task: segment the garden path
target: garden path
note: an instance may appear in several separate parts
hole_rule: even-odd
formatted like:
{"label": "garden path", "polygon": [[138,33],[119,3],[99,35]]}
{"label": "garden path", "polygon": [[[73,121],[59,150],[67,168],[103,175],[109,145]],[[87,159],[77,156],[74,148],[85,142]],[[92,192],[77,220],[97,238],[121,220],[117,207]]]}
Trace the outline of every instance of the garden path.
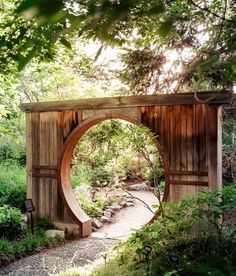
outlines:
{"label": "garden path", "polygon": [[[68,269],[77,266],[82,266],[88,264],[101,257],[102,252],[108,251],[118,239],[125,239],[132,232],[131,228],[136,229],[140,228],[143,224],[147,223],[152,217],[152,213],[139,201],[135,199],[135,205],[121,210],[114,217],[115,223],[104,225],[99,231],[92,234],[92,236],[71,242],[59,247],[47,250],[38,254],[33,255],[17,261],[7,266],[0,269],[0,276],[46,276],[56,274],[60,271]],[[134,191],[130,192],[136,197],[139,197],[150,205],[156,203],[156,199],[150,192],[144,191]]]}

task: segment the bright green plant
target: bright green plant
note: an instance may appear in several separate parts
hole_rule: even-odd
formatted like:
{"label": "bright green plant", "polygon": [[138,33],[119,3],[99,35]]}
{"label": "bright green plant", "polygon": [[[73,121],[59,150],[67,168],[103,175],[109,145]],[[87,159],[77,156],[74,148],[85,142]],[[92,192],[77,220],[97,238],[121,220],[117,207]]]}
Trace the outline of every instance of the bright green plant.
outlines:
{"label": "bright green plant", "polygon": [[19,210],[15,208],[13,208],[7,205],[3,205],[5,206],[0,207],[0,229],[1,237],[3,237],[7,238],[11,240],[17,238],[22,232],[22,219],[21,214]]}
{"label": "bright green plant", "polygon": [[114,267],[116,270],[116,275],[207,275],[234,275],[236,268],[236,252],[235,248],[236,240],[236,232],[234,223],[223,219],[229,211],[235,210],[236,202],[236,186],[231,186],[223,189],[210,192],[206,190],[201,191],[196,198],[184,199],[177,203],[169,203],[164,206],[166,216],[160,218],[152,224],[144,227],[135,233],[125,243],[116,245],[117,257],[109,262],[106,267],[99,267],[90,275],[113,275],[109,268]]}
{"label": "bright green plant", "polygon": [[26,189],[25,168],[21,166],[20,166],[14,162],[4,162],[6,163],[0,164],[1,175],[0,173],[0,203],[1,205],[5,204],[18,208],[22,211],[26,210],[25,209],[24,202],[26,198]]}
{"label": "bright green plant", "polygon": [[60,237],[50,238],[46,237],[44,232],[40,231],[33,235],[29,232],[28,231],[22,239],[11,242],[10,243],[7,239],[1,238],[0,241],[0,267],[18,259],[24,257],[29,254],[36,253],[40,251],[44,248],[48,248],[54,245],[59,244],[63,242],[63,241]]}

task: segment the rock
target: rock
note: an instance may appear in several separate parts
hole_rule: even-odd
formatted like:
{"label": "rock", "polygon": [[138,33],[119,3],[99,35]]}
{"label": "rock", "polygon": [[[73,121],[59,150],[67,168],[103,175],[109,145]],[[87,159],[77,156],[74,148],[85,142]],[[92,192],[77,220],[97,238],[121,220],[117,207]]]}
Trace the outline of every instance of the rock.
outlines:
{"label": "rock", "polygon": [[128,198],[127,201],[127,203],[133,203],[134,201],[134,199],[132,198]]}
{"label": "rock", "polygon": [[148,185],[144,182],[143,183],[135,184],[128,187],[130,189],[128,190],[142,191],[142,190],[144,191],[148,191],[149,189]]}
{"label": "rock", "polygon": [[55,229],[65,231],[70,235],[74,237],[76,237],[80,235],[80,230],[79,225],[75,224],[65,223],[59,222],[55,222],[54,225]]}
{"label": "rock", "polygon": [[109,221],[111,219],[111,215],[112,215],[110,211],[106,210],[104,211],[104,215]]}
{"label": "rock", "polygon": [[127,207],[127,202],[126,201],[122,201],[120,205],[123,207]]}
{"label": "rock", "polygon": [[113,206],[111,206],[107,209],[105,210],[111,212],[112,217],[115,213],[115,210],[111,208]]}
{"label": "rock", "polygon": [[92,228],[92,232],[96,232],[97,230],[97,228],[93,227]]}
{"label": "rock", "polygon": [[115,203],[111,205],[110,208],[115,211],[118,210],[122,209],[121,208],[121,206],[119,204]]}
{"label": "rock", "polygon": [[92,223],[92,227],[96,229],[98,229],[102,227],[102,223],[97,219],[96,218],[92,218],[91,223]]}
{"label": "rock", "polygon": [[106,218],[108,217],[102,216],[100,219],[100,220],[102,223],[111,222],[111,219]]}
{"label": "rock", "polygon": [[134,203],[132,202],[127,202],[127,207],[135,206],[134,205]]}
{"label": "rock", "polygon": [[64,239],[65,237],[65,232],[61,230],[47,230],[46,232],[45,230],[45,235],[50,238],[60,237],[60,238]]}

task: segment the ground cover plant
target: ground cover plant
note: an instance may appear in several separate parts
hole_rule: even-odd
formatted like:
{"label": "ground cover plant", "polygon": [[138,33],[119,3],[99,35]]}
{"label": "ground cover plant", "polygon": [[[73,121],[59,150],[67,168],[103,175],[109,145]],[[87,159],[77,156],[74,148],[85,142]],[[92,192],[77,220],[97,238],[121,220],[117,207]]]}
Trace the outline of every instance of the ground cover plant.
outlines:
{"label": "ground cover plant", "polygon": [[0,168],[1,172],[0,177],[0,206],[6,204],[12,207],[14,207],[18,208],[22,211],[26,210],[25,209],[24,202],[26,198],[26,186],[25,167],[13,161],[14,162],[4,162],[0,163]]}
{"label": "ground cover plant", "polygon": [[23,219],[19,210],[7,205],[3,205],[5,206],[0,207],[0,234],[1,232],[0,241],[0,267],[8,264],[11,262],[31,254],[39,252],[45,248],[50,248],[55,245],[62,244],[65,240],[58,236],[53,237],[49,237],[45,234],[45,230],[49,229],[53,229],[54,225],[46,218],[38,219],[36,221],[34,229],[34,234],[32,234],[26,223]]}
{"label": "ground cover plant", "polygon": [[122,275],[235,275],[236,267],[236,232],[235,222],[223,219],[227,213],[235,209],[236,203],[236,185],[230,187],[226,187],[222,190],[210,192],[205,190],[200,193],[196,198],[188,199],[184,199],[177,203],[167,203],[164,208],[166,214],[154,223],[146,226],[136,232],[125,242],[117,245],[115,249],[116,253],[105,265],[98,267],[92,271],[91,275],[96,276]]}

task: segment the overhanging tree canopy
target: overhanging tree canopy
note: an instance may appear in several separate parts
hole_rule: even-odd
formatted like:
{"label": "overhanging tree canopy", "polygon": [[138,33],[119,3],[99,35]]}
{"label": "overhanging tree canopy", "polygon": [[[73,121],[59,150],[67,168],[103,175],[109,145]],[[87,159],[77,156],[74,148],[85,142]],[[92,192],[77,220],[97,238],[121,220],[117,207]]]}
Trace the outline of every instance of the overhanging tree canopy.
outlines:
{"label": "overhanging tree canopy", "polygon": [[[203,80],[218,88],[231,86],[235,77],[236,63],[235,53],[236,47],[236,37],[235,33],[236,19],[234,1],[215,0],[209,1],[187,0],[169,1],[165,0],[161,1],[127,0],[114,1],[110,0],[65,1],[47,0],[12,0],[1,7],[4,15],[1,19],[1,29],[0,33],[1,41],[1,65],[8,64],[8,69],[17,62],[20,70],[34,57],[44,59],[53,58],[57,42],[61,42],[66,48],[71,48],[70,39],[71,34],[100,40],[104,44],[119,45],[123,44],[128,45],[132,42],[142,55],[143,48],[150,49],[156,59],[163,56],[163,50],[170,48],[180,51],[186,47],[190,47],[194,54],[192,58],[183,62],[184,67],[178,78],[184,83],[191,81],[201,84]],[[148,69],[149,75],[154,71]],[[6,70],[5,65],[1,68]],[[153,44],[155,49],[153,53]]]}

